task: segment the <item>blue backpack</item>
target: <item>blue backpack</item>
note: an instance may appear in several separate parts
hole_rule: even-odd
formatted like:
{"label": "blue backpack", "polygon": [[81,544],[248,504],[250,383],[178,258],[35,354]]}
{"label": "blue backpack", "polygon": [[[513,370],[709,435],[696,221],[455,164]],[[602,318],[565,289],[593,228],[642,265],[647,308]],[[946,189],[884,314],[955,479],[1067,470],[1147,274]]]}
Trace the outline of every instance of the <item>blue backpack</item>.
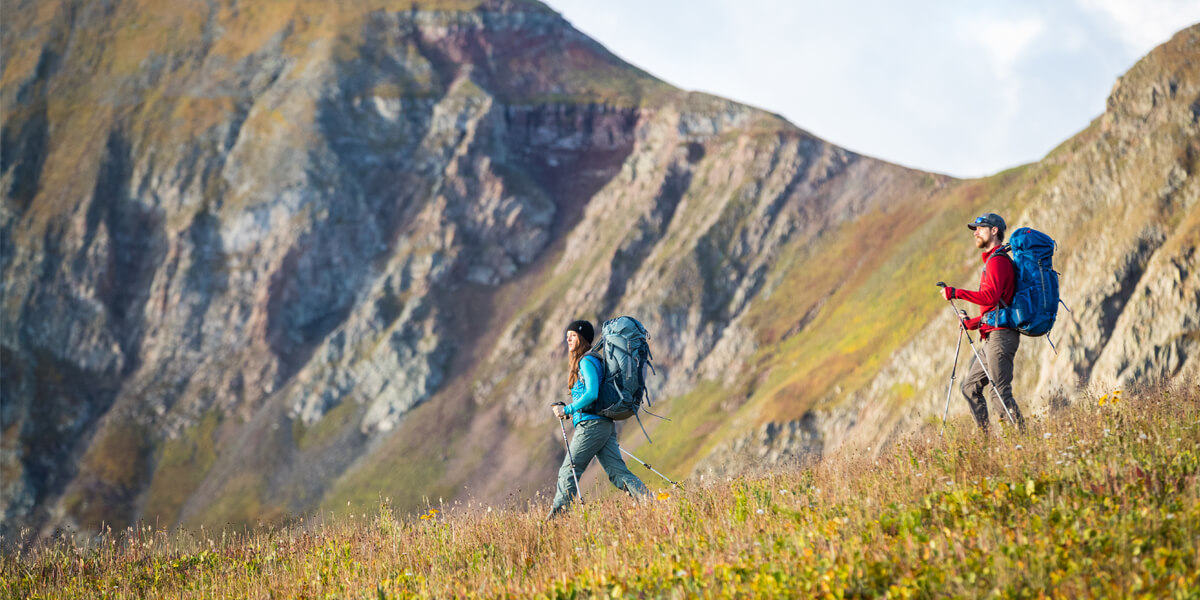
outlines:
{"label": "blue backpack", "polygon": [[1023,226],[1014,231],[1006,248],[1012,253],[1008,256],[1014,263],[1017,281],[1012,303],[1006,305],[1001,300],[1001,306],[987,313],[984,322],[989,326],[1016,330],[1025,336],[1043,336],[1050,332],[1056,320],[1058,306],[1060,302],[1058,273],[1052,269],[1052,258],[1057,243],[1045,233]]}
{"label": "blue backpack", "polygon": [[654,371],[651,362],[653,358],[649,348],[647,330],[636,318],[623,316],[602,323],[600,338],[588,354],[597,358],[604,369],[597,399],[588,412],[620,421],[634,416],[641,426],[638,410],[644,410],[643,403],[649,406],[649,395],[644,381],[647,367]]}

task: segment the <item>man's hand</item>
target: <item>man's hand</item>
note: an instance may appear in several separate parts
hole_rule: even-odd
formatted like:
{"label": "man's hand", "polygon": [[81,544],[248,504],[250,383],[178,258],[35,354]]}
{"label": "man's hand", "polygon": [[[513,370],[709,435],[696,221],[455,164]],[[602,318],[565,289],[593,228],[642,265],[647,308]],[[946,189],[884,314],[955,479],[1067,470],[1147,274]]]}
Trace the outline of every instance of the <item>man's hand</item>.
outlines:
{"label": "man's hand", "polygon": [[945,300],[951,300],[955,298],[956,288],[946,286],[941,288],[941,294]]}
{"label": "man's hand", "polygon": [[561,404],[557,404],[553,406],[553,410],[555,417],[561,420],[566,420],[567,416],[565,413],[565,406]]}

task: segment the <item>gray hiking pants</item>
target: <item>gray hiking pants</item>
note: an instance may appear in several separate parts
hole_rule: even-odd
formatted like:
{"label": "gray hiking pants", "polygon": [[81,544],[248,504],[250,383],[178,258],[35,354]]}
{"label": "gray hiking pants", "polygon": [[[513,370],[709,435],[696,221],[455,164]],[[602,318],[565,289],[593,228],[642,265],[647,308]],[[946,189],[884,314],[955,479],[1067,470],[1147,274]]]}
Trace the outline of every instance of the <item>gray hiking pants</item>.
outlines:
{"label": "gray hiking pants", "polygon": [[638,499],[648,494],[648,490],[641,480],[628,469],[620,454],[614,421],[607,419],[590,419],[579,423],[575,428],[575,433],[570,445],[570,453],[565,457],[558,474],[557,491],[550,514],[553,517],[567,508],[577,492],[572,472],[572,456],[576,474],[582,478],[585,469],[594,456],[604,469],[613,485]]}
{"label": "gray hiking pants", "polygon": [[[987,339],[978,345],[979,353],[985,362],[988,371],[995,380],[995,385],[1005,405],[1012,414],[1020,428],[1024,430],[1024,419],[1012,395],[1013,361],[1020,344],[1020,332],[1008,329],[1000,329],[989,332]],[[978,360],[974,358],[971,368],[961,384],[961,391],[968,402],[977,423],[985,432],[989,428],[987,403],[990,396],[994,402],[995,393],[991,388],[988,378]]]}

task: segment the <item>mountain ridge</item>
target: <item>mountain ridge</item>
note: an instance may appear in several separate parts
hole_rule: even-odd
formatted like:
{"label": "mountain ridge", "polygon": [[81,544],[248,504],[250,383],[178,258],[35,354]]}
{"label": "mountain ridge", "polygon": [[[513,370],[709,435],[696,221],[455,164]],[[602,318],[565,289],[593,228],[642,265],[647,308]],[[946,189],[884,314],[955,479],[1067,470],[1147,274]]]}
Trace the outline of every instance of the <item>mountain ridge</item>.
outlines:
{"label": "mountain ridge", "polygon": [[[302,1],[254,12],[216,3],[196,38],[158,39],[175,52],[128,48],[144,34],[120,19],[148,13],[132,2],[114,4],[106,17],[27,10],[33,24],[4,25],[4,141],[2,239],[5,279],[1,533],[10,538],[21,526],[82,528],[155,517],[169,524],[273,522],[312,510],[375,503],[383,495],[406,507],[437,496],[530,497],[551,481],[558,452],[545,407],[561,384],[560,322],[628,312],[644,316],[664,375],[650,384],[674,423],[650,423],[652,462],[685,472],[739,472],[761,454],[787,461],[858,441],[874,447],[921,421],[900,415],[938,385],[935,365],[918,366],[937,344],[903,340],[905,331],[936,340],[940,310],[923,279],[935,273],[967,279],[976,268],[957,228],[984,207],[1002,206],[1012,223],[1087,224],[1062,189],[1101,207],[1119,206],[1118,188],[1154,191],[1121,209],[1146,235],[1099,226],[1112,250],[1088,273],[1083,317],[1113,324],[1101,337],[1065,325],[1066,354],[1049,360],[1025,344],[1018,384],[1039,407],[1071,377],[1140,379],[1154,367],[1120,368],[1139,355],[1145,297],[1178,322],[1154,321],[1173,378],[1196,371],[1195,251],[1195,177],[1196,27],[1188,28],[1137,65],[1114,88],[1106,114],[1040,162],[979,180],[959,180],[898,167],[838,148],[769,113],[704,94],[677,91],[612,55],[538,2],[467,2],[452,11],[413,10],[413,3],[382,3],[315,20]],[[99,97],[77,105],[48,92],[108,75],[132,100],[104,103],[122,92],[100,85],[71,92]],[[68,20],[70,35],[49,39],[55,18]],[[1121,283],[1109,294],[1104,271],[1112,265]],[[123,33],[108,40],[76,22]],[[1073,250],[1064,257],[1066,279],[1079,262]]]}

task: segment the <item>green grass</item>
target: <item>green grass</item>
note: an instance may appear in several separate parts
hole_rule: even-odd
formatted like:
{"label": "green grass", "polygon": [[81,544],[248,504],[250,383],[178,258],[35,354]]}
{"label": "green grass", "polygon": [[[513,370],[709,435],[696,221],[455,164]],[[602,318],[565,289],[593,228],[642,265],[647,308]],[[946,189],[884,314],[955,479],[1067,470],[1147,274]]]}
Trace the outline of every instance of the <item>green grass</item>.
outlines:
{"label": "green grass", "polygon": [[210,411],[194,426],[184,430],[178,438],[165,440],[159,447],[156,467],[150,486],[144,515],[146,519],[167,526],[174,524],[184,503],[200,484],[216,459],[216,452],[214,435],[221,419],[219,411]]}
{"label": "green grass", "polygon": [[371,512],[302,521],[285,528],[197,533],[135,528],[105,534],[88,547],[62,540],[0,557],[0,589],[5,597],[459,597],[910,597],[1098,597],[1193,598],[1200,583],[1200,393],[1194,387],[1134,393],[1080,394],[1072,406],[1032,425],[1028,434],[982,437],[968,419],[952,422],[943,440],[931,426],[906,438],[879,454],[836,454],[808,468],[654,494],[644,505],[620,496],[590,501],[555,522],[542,521],[546,506],[504,511],[471,502],[435,505],[418,515],[398,515],[384,502]]}
{"label": "green grass", "polygon": [[153,450],[145,427],[137,424],[116,423],[101,427],[96,439],[82,459],[78,481],[65,500],[67,508],[83,526],[96,530],[105,522],[130,522],[133,510],[128,501],[146,482]]}
{"label": "green grass", "polygon": [[295,418],[292,422],[292,439],[300,450],[307,451],[326,445],[353,424],[361,415],[363,409],[350,398],[344,398],[338,405],[331,409],[318,421],[310,426],[306,426],[300,418]]}
{"label": "green grass", "polygon": [[223,486],[221,496],[194,515],[184,520],[184,526],[198,527],[204,524],[222,523],[247,525],[258,523],[273,523],[283,521],[288,515],[283,507],[266,503],[262,500],[266,495],[266,477],[250,470],[236,475]]}
{"label": "green grass", "polygon": [[[760,350],[751,362],[753,371],[764,375],[749,404],[758,407],[759,421],[797,419],[823,399],[834,403],[869,384],[884,363],[945,306],[938,300],[934,283],[940,279],[957,286],[972,285],[980,267],[963,223],[983,209],[1016,215],[1052,181],[1058,169],[1038,165],[1018,167],[982,180],[956,182],[937,192],[919,186],[899,195],[887,212],[875,211],[825,233],[815,241],[799,240],[783,250],[772,277],[781,284],[750,307],[746,322],[756,333]],[[908,390],[898,389],[884,402],[900,402]]]}
{"label": "green grass", "polygon": [[[669,475],[690,473],[700,458],[709,454],[716,444],[727,439],[718,432],[729,427],[730,413],[723,405],[731,392],[714,382],[703,382],[690,392],[661,405],[656,404],[650,409],[672,421],[660,424],[655,417],[642,414],[642,418],[652,442],[646,445],[644,435],[635,420],[625,421],[622,432],[623,446],[660,471]],[[655,486],[662,482],[658,477],[641,466],[628,460],[631,469],[648,484]]]}
{"label": "green grass", "polygon": [[423,426],[407,430],[412,434],[392,438],[386,448],[381,450],[388,456],[404,457],[400,460],[378,460],[366,462],[341,477],[321,502],[322,509],[339,513],[346,512],[347,508],[360,510],[364,507],[375,506],[383,498],[387,498],[396,506],[408,507],[422,505],[428,498],[451,497],[455,495],[460,482],[448,481],[444,449],[460,447],[463,441],[463,431],[456,426],[438,434],[444,436],[441,443],[429,443],[429,421],[435,420],[431,414],[433,407],[426,405],[419,408],[422,414],[408,414],[405,419],[421,419]]}

